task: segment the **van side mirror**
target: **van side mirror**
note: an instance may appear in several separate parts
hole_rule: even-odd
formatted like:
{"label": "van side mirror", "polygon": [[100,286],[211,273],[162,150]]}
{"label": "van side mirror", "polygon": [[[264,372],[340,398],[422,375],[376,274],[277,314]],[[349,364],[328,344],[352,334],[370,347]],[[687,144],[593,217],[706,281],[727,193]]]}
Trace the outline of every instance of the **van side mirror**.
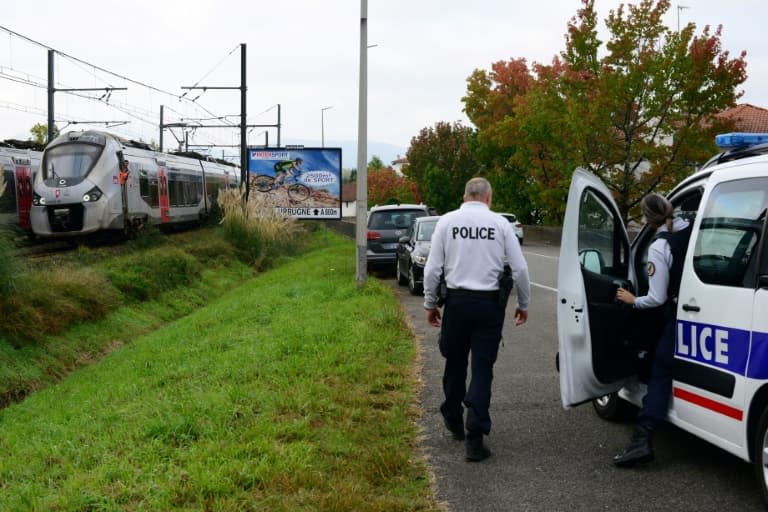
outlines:
{"label": "van side mirror", "polygon": [[593,249],[586,249],[579,252],[579,256],[581,264],[585,269],[593,273],[602,274],[605,266],[605,263],[601,253],[597,250]]}

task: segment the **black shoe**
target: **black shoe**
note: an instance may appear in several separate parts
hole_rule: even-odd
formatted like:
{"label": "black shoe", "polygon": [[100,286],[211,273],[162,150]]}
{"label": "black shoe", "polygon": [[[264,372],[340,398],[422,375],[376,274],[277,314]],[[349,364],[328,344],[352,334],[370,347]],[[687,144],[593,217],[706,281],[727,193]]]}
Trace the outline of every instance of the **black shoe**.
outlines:
{"label": "black shoe", "polygon": [[446,428],[450,431],[454,440],[461,441],[465,439],[465,432],[462,420],[460,419],[456,421],[450,421],[446,418],[444,418],[444,424]]}
{"label": "black shoe", "polygon": [[652,437],[653,429],[647,426],[637,425],[635,429],[629,446],[620,455],[614,456],[613,461],[614,465],[618,467],[632,467],[636,465],[650,462],[654,460],[654,454],[652,446]]}
{"label": "black shoe", "polygon": [[466,443],[466,460],[469,462],[479,462],[491,456],[491,450],[484,444],[483,435],[471,434],[467,436]]}

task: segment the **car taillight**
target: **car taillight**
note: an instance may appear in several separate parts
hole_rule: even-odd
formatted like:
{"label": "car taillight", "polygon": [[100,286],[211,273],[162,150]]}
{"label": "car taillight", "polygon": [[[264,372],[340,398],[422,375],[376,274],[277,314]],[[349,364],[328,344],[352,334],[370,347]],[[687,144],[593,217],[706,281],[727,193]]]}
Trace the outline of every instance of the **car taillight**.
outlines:
{"label": "car taillight", "polygon": [[516,222],[515,227],[520,228],[522,228],[522,224],[518,223],[517,224]]}
{"label": "car taillight", "polygon": [[381,235],[379,232],[373,231],[368,231],[367,234],[367,239],[370,240],[374,240],[381,239]]}

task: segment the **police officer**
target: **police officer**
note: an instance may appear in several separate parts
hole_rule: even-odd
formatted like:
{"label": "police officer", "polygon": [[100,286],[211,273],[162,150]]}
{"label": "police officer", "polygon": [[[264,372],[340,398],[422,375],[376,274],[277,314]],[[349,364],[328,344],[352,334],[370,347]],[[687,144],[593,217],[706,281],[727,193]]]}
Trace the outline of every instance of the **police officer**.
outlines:
{"label": "police officer", "polygon": [[692,228],[686,220],[675,218],[673,205],[659,194],[650,194],[643,199],[641,205],[643,215],[647,223],[657,230],[656,239],[649,247],[648,262],[649,289],[647,295],[638,297],[623,288],[617,290],[616,299],[639,309],[662,308],[663,326],[657,343],[641,411],[629,446],[620,454],[614,457],[613,462],[618,467],[629,467],[654,460],[652,435],[655,428],[666,419],[672,384],[672,370],[674,353],[677,301],[685,256]]}
{"label": "police officer", "polygon": [[[440,408],[446,426],[456,440],[466,440],[466,460],[479,462],[492,454],[483,441],[483,436],[489,434],[491,427],[489,411],[494,364],[496,360],[505,316],[505,305],[499,305],[499,278],[507,263],[517,284],[518,305],[515,314],[516,326],[526,323],[530,291],[527,265],[510,223],[501,216],[490,211],[492,192],[490,183],[485,178],[473,178],[466,183],[463,204],[459,209],[443,215],[437,223],[432,237],[430,254],[425,269],[424,286],[427,321],[435,327],[441,327],[439,343],[441,354],[446,359],[443,380],[445,399]],[[437,304],[441,274],[448,286],[442,318]],[[471,380],[468,390],[466,384],[468,360],[470,351],[472,355]],[[463,412],[465,406],[467,410],[465,434]]]}

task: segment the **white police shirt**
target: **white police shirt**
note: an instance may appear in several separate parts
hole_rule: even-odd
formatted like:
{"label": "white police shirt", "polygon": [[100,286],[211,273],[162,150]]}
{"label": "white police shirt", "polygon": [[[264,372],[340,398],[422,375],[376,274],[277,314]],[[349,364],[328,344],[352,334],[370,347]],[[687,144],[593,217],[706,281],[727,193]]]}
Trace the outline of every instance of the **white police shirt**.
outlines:
{"label": "white police shirt", "polygon": [[443,270],[448,288],[478,291],[489,291],[498,290],[498,281],[505,263],[509,264],[514,277],[519,309],[527,311],[530,295],[528,268],[518,241],[509,222],[503,217],[491,211],[485,203],[477,201],[466,201],[458,209],[443,215],[438,221],[432,236],[430,252],[424,271],[424,308],[435,309],[440,276]]}
{"label": "white police shirt", "polygon": [[[647,270],[649,278],[649,289],[648,294],[644,296],[636,297],[634,307],[638,309],[647,309],[663,305],[667,300],[667,296],[671,267],[673,258],[670,246],[667,240],[658,238],[649,246],[648,257]],[[675,218],[673,221],[673,232],[677,232],[688,227],[689,223],[683,219]],[[668,231],[666,224],[658,228],[658,233],[664,232]]]}

